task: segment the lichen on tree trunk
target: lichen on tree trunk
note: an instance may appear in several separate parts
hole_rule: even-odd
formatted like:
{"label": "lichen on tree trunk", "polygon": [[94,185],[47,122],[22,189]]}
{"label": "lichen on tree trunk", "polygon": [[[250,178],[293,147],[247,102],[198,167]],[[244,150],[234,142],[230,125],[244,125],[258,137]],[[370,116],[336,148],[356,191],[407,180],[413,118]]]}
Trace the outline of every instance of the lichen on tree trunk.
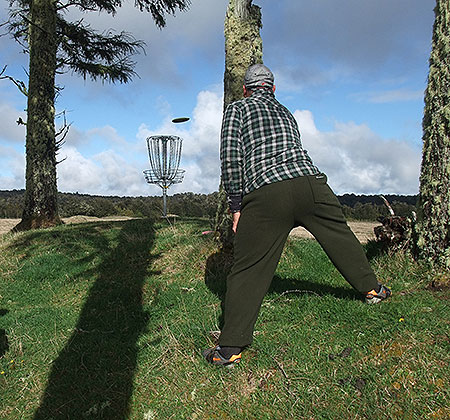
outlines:
{"label": "lichen on tree trunk", "polygon": [[[260,30],[262,26],[261,13],[260,7],[252,4],[252,0],[230,0],[226,14],[224,30],[225,38],[225,61],[224,84],[224,110],[230,103],[243,98],[243,81],[246,70],[250,65],[263,62],[262,57],[262,40],[260,34]],[[218,206],[215,223],[215,229],[219,234],[221,244],[224,249],[232,248],[232,243],[231,218],[228,212],[228,207],[226,201],[226,195],[221,184],[220,184],[218,202]]]}
{"label": "lichen on tree trunk", "polygon": [[435,266],[450,269],[450,263],[450,3],[446,0],[437,0],[435,10],[435,21],[433,31],[432,50],[430,58],[428,83],[425,98],[425,106],[423,122],[423,152],[420,181],[420,188],[417,221],[414,231],[416,256],[429,262]]}
{"label": "lichen on tree trunk", "polygon": [[29,39],[30,56],[29,61],[29,80],[27,114],[26,153],[26,187],[24,209],[21,222],[14,228],[16,231],[53,226],[61,223],[57,208],[56,151],[55,128],[54,124],[55,112],[54,104],[55,100],[55,83],[57,42],[56,37],[56,10],[55,0],[32,0],[31,5]]}
{"label": "lichen on tree trunk", "polygon": [[226,16],[224,29],[225,37],[225,62],[224,85],[224,108],[232,102],[242,98],[243,94],[242,86],[245,73],[247,69],[250,65],[263,62],[262,57],[262,40],[260,34],[260,30],[262,26],[261,19],[261,12],[260,7],[252,4],[252,1],[246,0],[230,0]]}

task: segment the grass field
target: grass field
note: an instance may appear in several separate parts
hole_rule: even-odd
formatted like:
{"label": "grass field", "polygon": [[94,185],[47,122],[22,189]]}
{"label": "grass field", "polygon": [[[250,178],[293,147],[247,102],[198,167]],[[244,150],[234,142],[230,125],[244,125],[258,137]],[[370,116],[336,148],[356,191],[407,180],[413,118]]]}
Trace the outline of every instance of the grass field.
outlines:
{"label": "grass field", "polygon": [[290,238],[256,324],[254,344],[243,354],[243,363],[230,370],[207,365],[202,359],[201,350],[215,343],[211,331],[219,330],[226,274],[230,261],[219,252],[213,240],[200,232],[209,228],[207,221],[189,219],[169,225],[160,221],[138,220],[81,224],[0,237],[0,420],[102,419],[117,420],[198,419],[450,419],[449,391],[450,325],[449,290],[436,281],[431,288],[432,273],[403,254],[384,255],[370,242],[367,249],[372,264],[378,275],[394,292],[392,299],[377,306],[366,306],[336,271],[315,241]]}

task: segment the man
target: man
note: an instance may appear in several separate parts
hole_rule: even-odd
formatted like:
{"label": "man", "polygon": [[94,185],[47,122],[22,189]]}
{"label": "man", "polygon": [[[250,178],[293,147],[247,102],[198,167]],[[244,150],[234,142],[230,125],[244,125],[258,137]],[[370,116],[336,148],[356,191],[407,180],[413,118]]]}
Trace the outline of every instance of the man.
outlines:
{"label": "man", "polygon": [[222,180],[233,217],[233,230],[235,234],[233,267],[228,277],[224,313],[224,325],[219,338],[219,345],[202,352],[207,361],[216,365],[232,365],[241,361],[241,350],[252,343],[253,330],[262,302],[271,282],[289,232],[293,227],[302,226],[313,234],[333,263],[347,281],[365,297],[367,303],[377,303],[391,296],[391,291],[379,283],[367,260],[361,245],[349,228],[343,215],[339,201],[327,184],[327,178],[314,164],[302,146],[297,124],[292,114],[276,100],[273,73],[261,63],[249,67],[244,78],[244,98],[229,105],[224,114],[221,136],[221,152]]}

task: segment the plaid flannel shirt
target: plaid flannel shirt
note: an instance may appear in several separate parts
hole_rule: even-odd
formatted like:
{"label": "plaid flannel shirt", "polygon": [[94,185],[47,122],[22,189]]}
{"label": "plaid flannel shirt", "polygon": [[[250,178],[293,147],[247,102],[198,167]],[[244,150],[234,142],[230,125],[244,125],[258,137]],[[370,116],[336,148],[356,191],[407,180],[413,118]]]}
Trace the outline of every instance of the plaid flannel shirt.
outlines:
{"label": "plaid flannel shirt", "polygon": [[301,176],[319,174],[320,172],[302,146],[297,123],[290,111],[278,102],[271,91],[262,89],[253,93],[250,97],[234,102],[227,107],[223,117],[220,154],[223,185],[228,197],[231,212],[240,211],[240,203],[244,195],[264,185]]}

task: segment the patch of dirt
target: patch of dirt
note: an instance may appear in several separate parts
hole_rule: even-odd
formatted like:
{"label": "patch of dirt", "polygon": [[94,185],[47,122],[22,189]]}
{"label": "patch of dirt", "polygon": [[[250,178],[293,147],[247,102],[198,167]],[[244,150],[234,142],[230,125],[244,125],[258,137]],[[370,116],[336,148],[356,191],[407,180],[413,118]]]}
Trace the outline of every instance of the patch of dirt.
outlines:
{"label": "patch of dirt", "polygon": [[62,219],[65,223],[69,224],[82,223],[90,222],[111,221],[122,221],[134,219],[133,217],[125,216],[108,216],[100,218],[99,217],[87,216],[80,215],[76,216],[73,216],[68,218],[64,218]]}
{"label": "patch of dirt", "polygon": [[[61,219],[67,224],[71,224],[92,222],[111,221],[120,221],[133,219],[133,217],[123,216],[109,216],[101,218],[89,216],[77,215],[79,216],[74,216]],[[7,233],[15,226],[19,223],[21,219],[0,219],[0,235]]]}
{"label": "patch of dirt", "polygon": [[[375,240],[375,237],[373,228],[381,224],[377,222],[348,222],[348,224],[361,243],[365,243],[369,240]],[[95,217],[78,215],[80,216],[74,216],[67,218],[63,218],[63,221],[68,224],[106,221],[119,221],[132,219],[132,217],[124,216],[109,216],[101,218]],[[8,232],[21,221],[19,219],[0,219],[0,235]],[[294,237],[307,238],[314,238],[311,234],[303,228],[299,227],[291,231],[290,235]]]}
{"label": "patch of dirt", "polygon": [[0,234],[3,234],[8,232],[15,226],[20,222],[20,219],[0,219]]}
{"label": "patch of dirt", "polygon": [[[347,222],[349,226],[355,235],[361,243],[366,243],[370,240],[375,240],[374,227],[381,224],[378,222],[371,222],[363,221],[365,222],[357,221],[351,221]],[[290,235],[294,237],[307,238],[313,239],[312,235],[302,227],[298,227],[291,231]]]}

